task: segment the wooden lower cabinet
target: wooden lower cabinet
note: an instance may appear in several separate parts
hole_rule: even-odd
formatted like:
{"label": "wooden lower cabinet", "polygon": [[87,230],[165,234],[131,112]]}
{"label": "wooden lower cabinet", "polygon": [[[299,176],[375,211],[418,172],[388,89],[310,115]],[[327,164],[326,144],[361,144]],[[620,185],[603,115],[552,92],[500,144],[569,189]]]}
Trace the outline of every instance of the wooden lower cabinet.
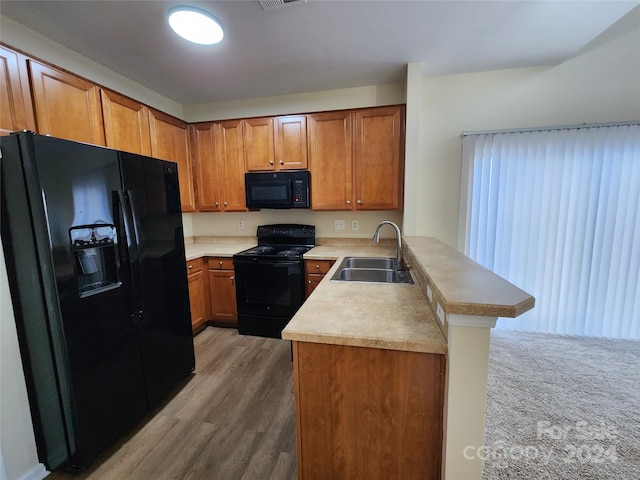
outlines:
{"label": "wooden lower cabinet", "polygon": [[315,289],[335,262],[334,260],[304,260],[305,270],[305,298],[307,298]]}
{"label": "wooden lower cabinet", "polygon": [[201,258],[187,261],[187,274],[191,313],[192,329],[194,333],[204,326],[210,316],[208,311],[209,307],[208,276],[206,271],[203,267],[205,261]]}
{"label": "wooden lower cabinet", "polygon": [[445,363],[445,355],[293,341],[293,349],[297,444],[298,478],[315,480],[343,478],[384,479],[394,478],[428,480],[441,478]]}
{"label": "wooden lower cabinet", "polygon": [[211,320],[212,325],[216,325],[237,327],[237,312],[235,282],[235,276],[232,258],[214,257],[208,258],[208,272]]}

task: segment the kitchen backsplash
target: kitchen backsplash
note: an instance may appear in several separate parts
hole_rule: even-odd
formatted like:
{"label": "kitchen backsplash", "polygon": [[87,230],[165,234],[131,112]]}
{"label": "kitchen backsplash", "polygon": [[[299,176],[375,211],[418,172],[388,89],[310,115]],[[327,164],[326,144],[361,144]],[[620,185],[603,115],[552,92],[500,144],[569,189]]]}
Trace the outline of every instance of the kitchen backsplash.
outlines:
{"label": "kitchen backsplash", "polygon": [[[402,228],[402,211],[378,211],[356,212],[352,211],[338,212],[323,212],[308,210],[262,210],[257,212],[221,213],[205,213],[183,214],[184,230],[185,238],[194,237],[255,237],[257,225],[285,223],[307,224],[316,226],[316,238],[371,238],[379,222],[383,220],[389,220],[395,222]],[[383,228],[380,233],[382,238],[395,238],[395,233],[392,228]],[[335,225],[335,220],[341,220],[344,224],[344,230],[336,230]],[[353,221],[357,221],[357,230],[352,229]]]}

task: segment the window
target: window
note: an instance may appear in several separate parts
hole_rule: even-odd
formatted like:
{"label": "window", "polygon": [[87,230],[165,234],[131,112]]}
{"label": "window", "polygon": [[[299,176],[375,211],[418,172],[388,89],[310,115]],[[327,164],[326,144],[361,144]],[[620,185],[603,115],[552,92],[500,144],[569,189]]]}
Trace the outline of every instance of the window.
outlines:
{"label": "window", "polygon": [[616,125],[543,130],[468,134],[463,137],[463,155],[458,248],[471,258],[535,296],[536,308],[515,319],[500,319],[496,327],[563,334],[640,339],[640,124]]}

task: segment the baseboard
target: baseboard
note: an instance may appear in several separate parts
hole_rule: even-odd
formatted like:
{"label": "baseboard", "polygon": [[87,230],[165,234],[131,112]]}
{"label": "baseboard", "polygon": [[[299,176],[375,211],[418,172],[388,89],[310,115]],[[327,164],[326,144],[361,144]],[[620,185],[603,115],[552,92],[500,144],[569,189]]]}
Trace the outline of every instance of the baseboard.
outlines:
{"label": "baseboard", "polygon": [[42,480],[50,474],[50,472],[46,470],[44,464],[40,463],[31,468],[31,469],[23,474],[18,480]]}

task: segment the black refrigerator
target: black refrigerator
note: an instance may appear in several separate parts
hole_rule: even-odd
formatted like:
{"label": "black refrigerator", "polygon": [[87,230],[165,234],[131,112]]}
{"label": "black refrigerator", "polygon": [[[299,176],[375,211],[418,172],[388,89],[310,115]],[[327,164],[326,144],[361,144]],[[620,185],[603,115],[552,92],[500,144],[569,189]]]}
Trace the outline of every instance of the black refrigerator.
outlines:
{"label": "black refrigerator", "polygon": [[85,468],[101,450],[131,429],[179,389],[195,368],[177,168],[175,163],[25,132],[0,138],[2,219],[1,233],[39,458],[49,468]]}

